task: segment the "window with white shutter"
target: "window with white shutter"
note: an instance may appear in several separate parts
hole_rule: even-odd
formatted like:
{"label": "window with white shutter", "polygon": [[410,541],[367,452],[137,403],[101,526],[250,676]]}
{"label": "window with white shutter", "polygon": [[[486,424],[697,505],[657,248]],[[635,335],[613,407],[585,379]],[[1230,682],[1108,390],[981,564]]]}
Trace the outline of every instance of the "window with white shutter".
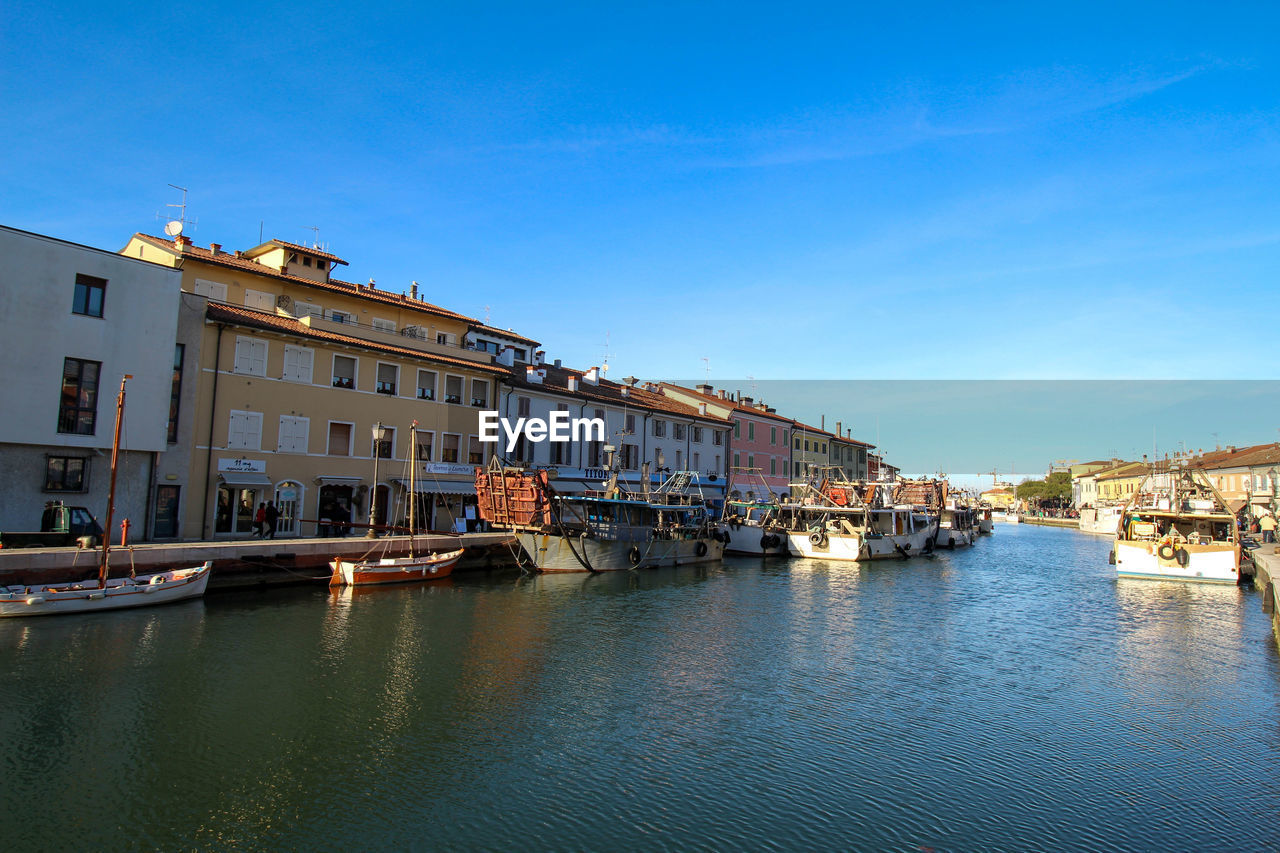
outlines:
{"label": "window with white shutter", "polygon": [[309,426],[309,417],[280,416],[277,452],[306,454],[308,448]]}
{"label": "window with white shutter", "polygon": [[266,376],[265,365],[267,354],[267,342],[250,338],[237,336],[236,341],[234,372],[259,376]]}
{"label": "window with white shutter", "polygon": [[282,376],[283,380],[305,383],[312,383],[314,353],[312,349],[288,345],[284,346],[284,366]]}
{"label": "window with white shutter", "polygon": [[263,418],[263,413],[233,410],[230,412],[227,445],[228,449],[260,450]]}
{"label": "window with white shutter", "polygon": [[227,296],[227,284],[200,279],[196,279],[194,286],[194,290],[195,294],[205,297],[213,301],[226,302]]}
{"label": "window with white shutter", "polygon": [[275,294],[248,289],[244,291],[244,305],[249,308],[274,313],[276,306],[276,298]]}

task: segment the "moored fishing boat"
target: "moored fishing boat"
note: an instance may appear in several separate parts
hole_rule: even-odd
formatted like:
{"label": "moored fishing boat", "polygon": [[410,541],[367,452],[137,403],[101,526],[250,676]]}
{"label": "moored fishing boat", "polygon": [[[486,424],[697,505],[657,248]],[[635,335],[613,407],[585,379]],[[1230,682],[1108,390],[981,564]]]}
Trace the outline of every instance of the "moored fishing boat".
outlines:
{"label": "moored fishing boat", "polygon": [[[810,482],[791,484],[797,502],[785,504],[788,549],[794,556],[841,561],[864,561],[911,557],[931,551],[938,532],[937,508],[941,495],[936,484],[924,489],[924,481],[908,481],[907,485],[879,482],[861,483],[842,480],[838,469],[820,468]],[[933,507],[916,501],[931,494]]]}
{"label": "moored fishing boat", "polygon": [[213,564],[208,560],[201,565],[124,578],[109,578],[112,523],[126,384],[131,375],[127,374],[122,378],[118,395],[105,526],[97,579],[80,582],[0,586],[0,617],[32,616],[103,611],[167,603],[199,597],[205,592]]}
{"label": "moored fishing boat", "polygon": [[1148,473],[1123,511],[1111,554],[1118,576],[1228,583],[1238,583],[1240,579],[1241,551],[1236,521],[1225,500],[1201,470],[1158,463]]}
{"label": "moored fishing boat", "polygon": [[779,503],[759,468],[735,468],[731,471],[727,491],[730,497],[726,502],[723,513],[716,525],[726,554],[761,557],[768,556],[786,556],[789,552],[786,534],[779,520]]}
{"label": "moored fishing boat", "polygon": [[[559,495],[551,484],[546,471],[499,466],[495,458],[488,468],[476,468],[476,487],[480,516],[498,529],[511,529],[523,554],[522,566],[540,572],[606,572],[717,561],[722,558],[725,546],[708,513],[705,500],[697,488],[697,472],[676,471],[654,491],[639,496],[625,495],[617,488],[617,471],[613,473],[603,495]],[[648,483],[648,468],[645,464],[643,481]]]}
{"label": "moored fishing boat", "polygon": [[972,545],[978,534],[977,514],[968,495],[961,492],[950,492],[943,483],[945,497],[939,519],[939,527],[936,543],[937,547],[953,548]]}
{"label": "moored fishing boat", "polygon": [[371,559],[367,553],[364,558],[353,560],[335,559],[329,562],[332,570],[330,586],[362,586],[434,580],[450,576],[453,569],[465,552],[463,548],[417,555],[415,543],[417,532],[416,517],[417,495],[416,483],[418,430],[418,422],[413,420],[410,431],[410,444],[407,456],[408,480],[407,502],[408,506],[408,556],[385,556],[389,543],[380,546],[383,554]]}
{"label": "moored fishing boat", "polygon": [[1104,505],[1096,507],[1087,506],[1079,510],[1078,524],[1081,532],[1111,536],[1116,536],[1124,510],[1123,505]]}
{"label": "moored fishing boat", "polygon": [[994,528],[994,524],[992,516],[992,508],[987,502],[981,502],[975,512],[978,525],[978,533],[981,535],[989,535],[993,533]]}

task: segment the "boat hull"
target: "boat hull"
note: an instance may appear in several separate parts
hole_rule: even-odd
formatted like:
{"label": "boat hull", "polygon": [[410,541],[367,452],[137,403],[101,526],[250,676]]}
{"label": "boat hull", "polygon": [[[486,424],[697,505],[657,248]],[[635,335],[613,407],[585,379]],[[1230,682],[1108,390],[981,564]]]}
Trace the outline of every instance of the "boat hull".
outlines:
{"label": "boat hull", "polygon": [[449,577],[466,549],[458,549],[453,551],[434,554],[424,557],[385,558],[374,561],[359,561],[337,560],[329,561],[333,572],[330,586],[366,586],[427,581]]}
{"label": "boat hull", "polygon": [[761,557],[780,556],[788,556],[789,550],[786,534],[782,532],[765,531],[757,524],[744,523],[736,526],[726,522],[720,522],[716,527],[722,537],[727,537],[727,542],[724,547],[724,553],[728,555]]}
{"label": "boat hull", "polygon": [[560,535],[525,532],[517,535],[518,542],[530,560],[534,570],[547,573],[624,571],[636,569],[720,561],[724,553],[724,543],[711,538],[626,540],[575,537],[571,539]]}
{"label": "boat hull", "polygon": [[0,588],[0,617],[42,616],[69,613],[85,613],[163,604],[200,597],[204,594],[210,576],[212,563],[207,562],[200,566],[150,574],[131,579],[125,578],[109,579],[104,589],[99,589],[96,581],[68,584],[18,585]]}
{"label": "boat hull", "polygon": [[1216,543],[1200,545],[1183,544],[1177,547],[1186,551],[1186,565],[1181,565],[1176,556],[1166,559],[1159,555],[1159,543],[1154,541],[1127,541],[1119,540],[1114,543],[1117,577],[1144,578],[1219,583],[1237,583],[1239,578],[1239,548],[1232,543]]}
{"label": "boat hull", "polygon": [[977,535],[975,529],[955,529],[943,527],[939,531],[935,546],[941,548],[966,547],[972,545]]}
{"label": "boat hull", "polygon": [[1081,532],[1099,535],[1115,536],[1118,531],[1120,521],[1123,516],[1122,509],[1118,507],[1112,510],[1081,509],[1079,516],[1079,528]]}
{"label": "boat hull", "polygon": [[817,543],[811,540],[811,533],[804,531],[792,531],[787,536],[790,554],[806,558],[858,562],[903,558],[917,556],[930,550],[935,527],[931,525],[926,528],[910,534],[888,534],[864,539],[861,534],[829,534]]}

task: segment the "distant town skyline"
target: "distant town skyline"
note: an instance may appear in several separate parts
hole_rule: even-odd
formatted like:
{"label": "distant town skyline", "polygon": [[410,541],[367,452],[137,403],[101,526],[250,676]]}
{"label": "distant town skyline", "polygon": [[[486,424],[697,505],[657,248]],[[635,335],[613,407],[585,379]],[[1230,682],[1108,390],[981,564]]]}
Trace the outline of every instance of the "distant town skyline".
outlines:
{"label": "distant town skyline", "polygon": [[876,444],[888,461],[910,475],[942,473],[986,476],[989,485],[993,471],[1006,481],[1042,477],[1050,464],[1064,458],[1082,462],[1118,458],[1134,461],[1151,455],[1280,441],[1280,381],[1230,381],[880,380],[852,381],[747,379],[715,385],[775,406],[780,413],[809,424],[834,431],[837,419],[856,438]]}
{"label": "distant town skyline", "polygon": [[320,244],[349,262],[341,277],[400,293],[416,281],[427,300],[545,342],[549,357],[585,367],[608,360],[617,375],[795,378],[1280,378],[1280,363],[1249,348],[1275,334],[1258,310],[1273,303],[1280,236],[1276,27],[1280,8],[1152,15],[1149,4],[1078,5],[1052,16],[1038,7],[864,6],[689,5],[651,9],[493,3],[480,9],[374,4],[328,7],[303,16],[284,4],[221,4],[137,17],[97,3],[19,3],[7,13],[0,44],[9,60],[0,99],[8,129],[0,143],[0,223],[86,245],[118,249],[136,232],[160,234],[187,190],[188,237],[241,250],[269,238]]}

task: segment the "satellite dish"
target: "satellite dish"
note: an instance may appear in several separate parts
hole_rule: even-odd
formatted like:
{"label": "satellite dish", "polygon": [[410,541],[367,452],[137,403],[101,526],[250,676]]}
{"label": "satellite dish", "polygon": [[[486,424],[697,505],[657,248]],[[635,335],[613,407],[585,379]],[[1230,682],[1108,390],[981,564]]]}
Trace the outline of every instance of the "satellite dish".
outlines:
{"label": "satellite dish", "polygon": [[166,225],[164,230],[167,235],[173,237],[177,237],[182,233],[183,225],[180,220],[171,220]]}

